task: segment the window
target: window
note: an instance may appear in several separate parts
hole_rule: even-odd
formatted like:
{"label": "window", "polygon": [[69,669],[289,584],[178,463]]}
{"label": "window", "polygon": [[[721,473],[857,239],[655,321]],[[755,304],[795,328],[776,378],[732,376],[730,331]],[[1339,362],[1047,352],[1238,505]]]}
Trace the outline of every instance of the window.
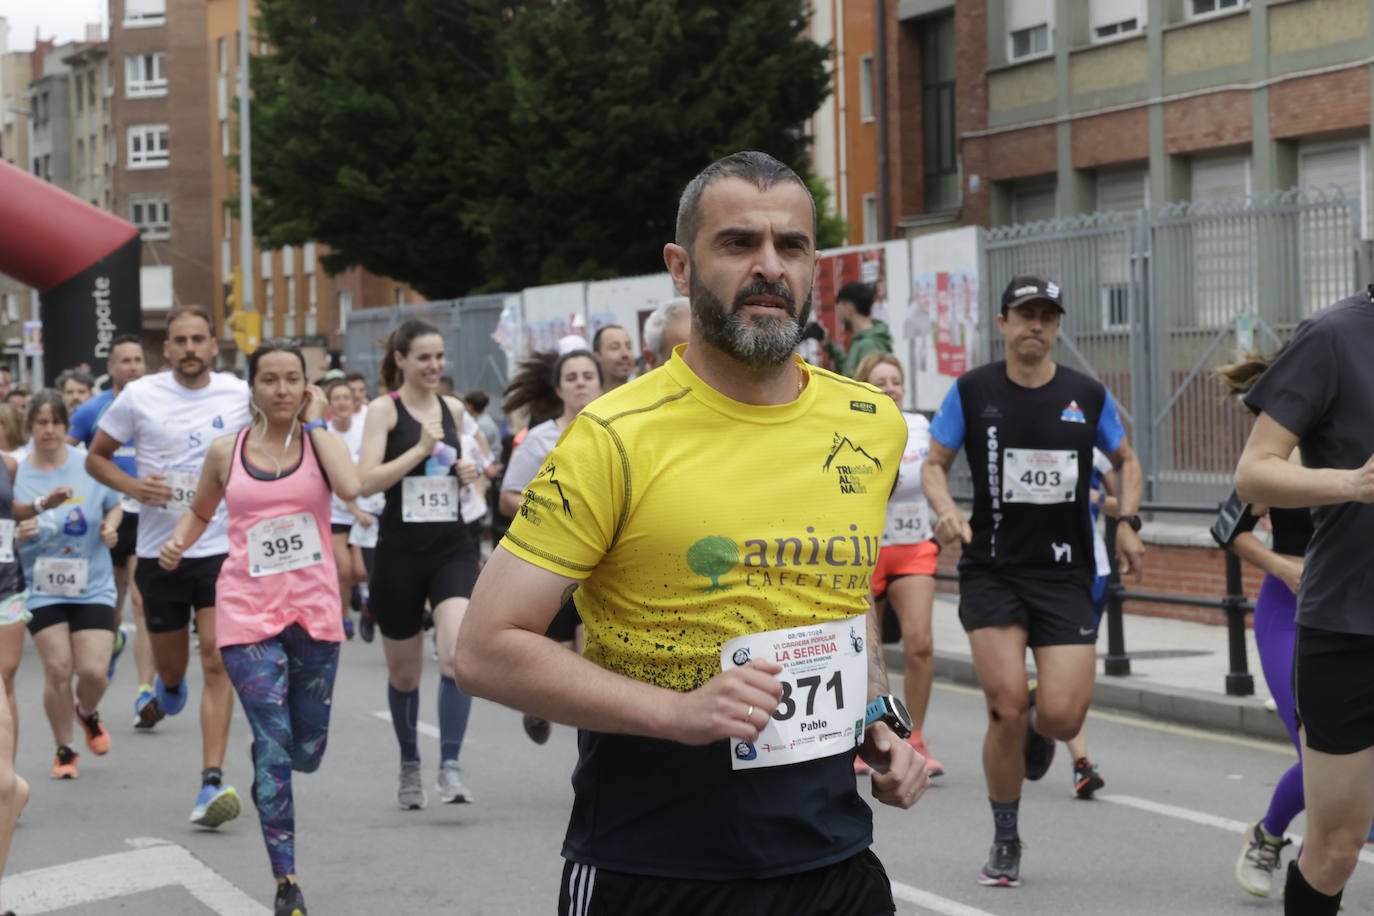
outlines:
{"label": "window", "polygon": [[170,239],[170,194],[131,194],[129,198],[130,220],[139,229],[141,237],[146,241]]}
{"label": "window", "polygon": [[960,189],[955,101],[954,15],[945,15],[926,21],[921,30],[920,37],[922,100],[921,108],[925,212],[936,212],[957,209],[960,202]]}
{"label": "window", "polygon": [[286,275],[286,312],[285,316],[286,324],[285,332],[289,336],[294,336],[296,332],[296,285],[294,276]]}
{"label": "window", "polygon": [[394,288],[394,304],[399,305],[405,305],[405,289],[399,285]]}
{"label": "window", "polygon": [[[317,314],[317,281],[315,276],[307,271],[306,280],[308,299],[305,321],[305,333],[312,335],[318,333]],[[307,243],[308,247],[314,243]]]}
{"label": "window", "polygon": [[861,120],[866,123],[875,121],[876,102],[875,98],[876,88],[875,82],[874,59],[871,55],[861,56],[859,73],[860,79],[860,100]]}
{"label": "window", "polygon": [[227,74],[229,68],[228,63],[228,39],[225,37],[220,37],[217,41],[218,73],[223,74]]}
{"label": "window", "polygon": [[170,165],[169,140],[169,128],[165,123],[155,125],[133,125],[128,128],[128,169],[138,169],[165,168]]}
{"label": "window", "polygon": [[863,243],[868,244],[880,241],[879,232],[878,206],[877,195],[871,193],[863,195],[862,204],[863,234]]}
{"label": "window", "polygon": [[83,84],[85,80],[84,74],[80,72],[76,72],[73,77],[74,83],[74,94],[76,106],[76,111],[79,115],[83,110],[85,96],[83,92]]}
{"label": "window", "polygon": [[161,26],[166,22],[166,0],[125,0],[125,10],[123,24],[124,28],[137,28]]}
{"label": "window", "polygon": [[165,72],[165,51],[126,55],[126,98],[136,98],[166,96],[168,83]]}
{"label": "window", "polygon": [[1238,9],[1248,5],[1249,0],[1190,0],[1190,15],[1194,17]]}
{"label": "window", "polygon": [[341,332],[346,331],[348,317],[351,311],[352,305],[352,294],[348,291],[340,291],[338,300],[339,302],[338,313],[339,329]]}
{"label": "window", "polygon": [[1129,284],[1122,282],[1108,282],[1101,285],[1101,321],[1104,330],[1125,330],[1130,324],[1129,302]]}
{"label": "window", "polygon": [[[1193,224],[1193,278],[1196,322],[1202,327],[1217,327],[1231,322],[1240,311],[1253,309],[1255,301],[1255,266],[1252,240],[1244,235],[1238,235],[1233,220],[1213,209],[1209,214],[1206,208],[1193,214],[1202,217]],[[1194,202],[1240,202],[1250,194],[1250,161],[1248,156],[1226,156],[1193,159],[1191,166],[1191,197]]]}
{"label": "window", "polygon": [[1138,20],[1133,18],[1094,27],[1093,34],[1094,40],[1104,40],[1139,31],[1140,26]]}
{"label": "window", "polygon": [[[1303,213],[1300,230],[1300,257],[1296,260],[1302,276],[1304,314],[1308,314],[1348,295],[1350,254],[1352,247],[1351,226],[1334,208],[1320,208]],[[1362,238],[1369,238],[1370,222],[1368,180],[1368,144],[1363,141],[1302,142],[1298,153],[1299,183],[1313,199],[1342,197],[1356,203],[1354,229]]]}
{"label": "window", "polygon": [[226,120],[220,122],[221,146],[222,156],[226,157],[230,156],[231,152],[229,122]]}
{"label": "window", "polygon": [[1049,52],[1049,31],[1047,23],[1010,32],[1010,59],[1016,60]]}
{"label": "window", "polygon": [[265,336],[276,336],[274,319],[275,315],[275,305],[273,293],[273,281],[269,276],[265,276],[264,283],[264,294],[263,313],[266,319]]}
{"label": "window", "polygon": [[1056,190],[1054,184],[1038,183],[1014,187],[1011,196],[1012,224],[1022,224],[1031,222],[1053,220],[1056,215]]}
{"label": "window", "polygon": [[295,256],[295,250],[291,245],[287,245],[282,248],[282,275],[286,277],[290,277],[294,276]]}
{"label": "window", "polygon": [[260,274],[265,278],[270,279],[273,275],[271,253],[266,251],[260,253]]}
{"label": "window", "polygon": [[306,275],[315,273],[316,254],[316,247],[314,241],[307,241],[302,248],[303,258],[303,271]]}
{"label": "window", "polygon": [[143,310],[168,310],[174,305],[173,284],[173,270],[171,265],[148,265],[140,267],[140,284],[141,306]]}

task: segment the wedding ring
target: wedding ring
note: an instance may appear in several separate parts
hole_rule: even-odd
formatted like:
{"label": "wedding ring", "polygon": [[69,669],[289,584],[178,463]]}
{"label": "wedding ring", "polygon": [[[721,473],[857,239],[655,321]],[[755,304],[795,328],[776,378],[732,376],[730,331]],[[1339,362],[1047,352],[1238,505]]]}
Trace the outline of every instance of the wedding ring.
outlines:
{"label": "wedding ring", "polygon": [[750,721],[755,707],[751,704],[748,708],[748,710],[745,717],[745,721]]}

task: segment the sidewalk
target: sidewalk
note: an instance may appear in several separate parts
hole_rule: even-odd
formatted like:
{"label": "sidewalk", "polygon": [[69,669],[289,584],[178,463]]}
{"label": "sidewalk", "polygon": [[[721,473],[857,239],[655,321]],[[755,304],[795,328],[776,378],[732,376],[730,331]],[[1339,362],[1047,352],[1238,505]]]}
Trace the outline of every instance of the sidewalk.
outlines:
{"label": "sidewalk", "polygon": [[[1270,695],[1261,672],[1252,629],[1247,631],[1248,667],[1254,678],[1256,694],[1245,698],[1225,694],[1225,677],[1229,668],[1227,628],[1179,620],[1126,614],[1123,621],[1126,648],[1132,672],[1127,676],[1108,676],[1102,672],[1107,643],[1105,615],[1099,636],[1097,676],[1093,707],[1118,710],[1203,728],[1226,730],[1287,743],[1288,737],[1280,718],[1264,706]],[[957,617],[957,596],[936,593],[933,617],[936,677],[977,687],[967,637]],[[900,643],[886,646],[886,662],[890,672],[900,672],[903,664]],[[1033,658],[1027,653],[1028,671],[1033,671]]]}

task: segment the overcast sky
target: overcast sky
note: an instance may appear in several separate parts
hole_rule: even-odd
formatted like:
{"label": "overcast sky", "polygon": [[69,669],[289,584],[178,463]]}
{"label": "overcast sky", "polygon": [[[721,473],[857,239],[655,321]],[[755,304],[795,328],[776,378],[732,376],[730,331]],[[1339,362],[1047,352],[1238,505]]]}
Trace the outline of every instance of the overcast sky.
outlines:
{"label": "overcast sky", "polygon": [[84,25],[89,22],[104,22],[108,16],[106,0],[0,0],[0,16],[6,19],[9,26],[9,51],[21,51],[34,49],[35,29],[41,31],[43,39],[56,38],[59,44],[84,38]]}

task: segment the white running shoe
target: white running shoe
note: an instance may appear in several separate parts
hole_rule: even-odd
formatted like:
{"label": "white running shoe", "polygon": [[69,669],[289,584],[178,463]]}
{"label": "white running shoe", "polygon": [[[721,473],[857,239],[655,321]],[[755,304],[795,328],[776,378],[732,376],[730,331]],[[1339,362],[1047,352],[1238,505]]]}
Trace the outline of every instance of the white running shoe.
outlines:
{"label": "white running shoe", "polygon": [[1282,850],[1292,840],[1271,836],[1258,821],[1250,824],[1245,833],[1241,854],[1236,863],[1235,873],[1237,880],[1246,891],[1258,897],[1268,898],[1271,894],[1274,872],[1278,869]]}

